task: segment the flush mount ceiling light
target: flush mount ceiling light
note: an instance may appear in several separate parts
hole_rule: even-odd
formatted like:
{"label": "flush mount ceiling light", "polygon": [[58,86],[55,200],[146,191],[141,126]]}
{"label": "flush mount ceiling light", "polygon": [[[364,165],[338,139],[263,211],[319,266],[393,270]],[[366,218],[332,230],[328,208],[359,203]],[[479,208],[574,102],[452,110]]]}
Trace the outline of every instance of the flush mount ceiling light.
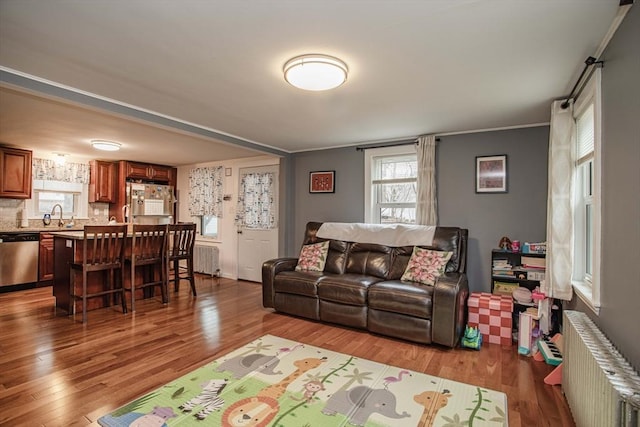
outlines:
{"label": "flush mount ceiling light", "polygon": [[337,58],[320,54],[308,54],[295,57],[289,60],[284,66],[283,70],[285,80],[292,85],[301,89],[313,91],[320,91],[332,89],[341,85],[346,81],[348,73],[348,67],[344,62]]}
{"label": "flush mount ceiling light", "polygon": [[92,140],[91,143],[93,147],[93,148],[105,151],[117,151],[120,149],[121,145],[120,143],[110,141],[100,140]]}
{"label": "flush mount ceiling light", "polygon": [[56,156],[54,159],[55,164],[60,165],[64,165],[66,162],[66,154],[58,153],[53,153],[57,155]]}

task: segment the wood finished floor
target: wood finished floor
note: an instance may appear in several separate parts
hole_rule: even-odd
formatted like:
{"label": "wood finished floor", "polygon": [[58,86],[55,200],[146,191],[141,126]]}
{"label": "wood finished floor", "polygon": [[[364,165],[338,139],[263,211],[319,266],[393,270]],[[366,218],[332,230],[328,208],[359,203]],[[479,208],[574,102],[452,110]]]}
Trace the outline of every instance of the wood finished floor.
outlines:
{"label": "wood finished floor", "polygon": [[81,325],[79,315],[74,318],[56,313],[51,287],[0,294],[0,426],[72,426],[96,425],[99,417],[264,334],[270,334],[380,362],[458,381],[505,392],[508,396],[509,426],[575,426],[559,386],[546,386],[542,380],[553,369],[549,365],[518,355],[515,346],[483,345],[481,352],[419,345],[343,328],[277,314],[262,307],[260,284],[222,279],[219,283],[213,279],[198,275],[197,281],[198,297],[192,298],[184,281],[178,294],[172,293],[170,304],[164,307],[158,299],[136,302],[137,313],[124,315],[114,307],[89,312],[88,324]]}

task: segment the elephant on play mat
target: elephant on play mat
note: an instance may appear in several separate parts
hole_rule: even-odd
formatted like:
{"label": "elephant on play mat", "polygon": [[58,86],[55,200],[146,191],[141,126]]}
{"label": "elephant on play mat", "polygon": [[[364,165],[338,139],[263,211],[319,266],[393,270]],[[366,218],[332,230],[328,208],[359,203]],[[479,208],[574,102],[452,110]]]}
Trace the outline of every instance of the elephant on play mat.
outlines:
{"label": "elephant on play mat", "polygon": [[396,397],[392,392],[386,389],[375,389],[365,386],[358,386],[348,390],[339,390],[330,397],[322,411],[326,415],[334,415],[338,413],[348,416],[348,420],[350,424],[362,427],[373,413],[378,413],[392,419],[398,419],[405,418],[410,416],[406,411],[401,414],[396,412]]}
{"label": "elephant on play mat", "polygon": [[283,373],[279,371],[274,372],[274,368],[279,364],[280,360],[277,356],[272,356],[255,353],[243,356],[237,356],[221,363],[216,369],[217,372],[228,371],[232,372],[234,377],[237,379],[241,378],[253,371],[258,371],[268,375],[278,375]]}

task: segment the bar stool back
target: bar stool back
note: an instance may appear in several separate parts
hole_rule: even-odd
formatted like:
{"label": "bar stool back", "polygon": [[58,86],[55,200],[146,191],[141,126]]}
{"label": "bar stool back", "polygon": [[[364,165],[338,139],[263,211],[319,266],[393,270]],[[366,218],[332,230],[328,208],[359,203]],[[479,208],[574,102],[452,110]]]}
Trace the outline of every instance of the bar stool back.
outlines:
{"label": "bar stool back", "polygon": [[[180,280],[189,280],[193,296],[197,296],[195,286],[193,262],[194,250],[196,227],[196,223],[180,223],[176,224],[169,224],[168,228],[169,238],[169,246],[167,254],[167,272],[168,282],[174,282],[174,291],[178,293]],[[181,273],[180,260],[186,260],[186,273]],[[173,268],[174,275],[172,280],[170,274],[170,267]]]}
{"label": "bar stool back", "polygon": [[[133,224],[132,230],[131,249],[131,253],[127,260],[130,264],[130,268],[131,280],[129,286],[124,289],[131,293],[131,310],[135,311],[136,290],[143,289],[159,286],[161,291],[163,304],[168,303],[167,294],[167,285],[165,267],[167,225],[145,225]],[[136,271],[140,268],[143,270],[141,276],[141,283],[136,283]]]}
{"label": "bar stool back", "polygon": [[[124,290],[124,251],[127,229],[126,225],[109,225],[105,226],[84,226],[83,238],[82,262],[69,264],[72,270],[82,270],[82,291],[80,295],[76,294],[75,273],[71,271],[71,287],[73,299],[82,299],[82,323],[87,322],[87,299],[100,296],[113,295],[114,299],[116,294],[120,294],[122,305],[123,313],[127,313],[127,309]],[[99,291],[88,293],[87,288],[89,272],[103,271],[107,276],[107,287]],[[116,272],[119,272],[119,287],[116,281]],[[72,309],[75,315],[75,302]]]}

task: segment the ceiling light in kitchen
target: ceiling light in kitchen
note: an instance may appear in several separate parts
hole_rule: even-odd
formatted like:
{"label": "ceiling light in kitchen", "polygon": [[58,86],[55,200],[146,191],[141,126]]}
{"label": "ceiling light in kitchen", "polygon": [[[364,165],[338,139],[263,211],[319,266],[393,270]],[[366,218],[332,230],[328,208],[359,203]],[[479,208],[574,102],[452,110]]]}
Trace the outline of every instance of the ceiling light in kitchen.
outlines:
{"label": "ceiling light in kitchen", "polygon": [[117,151],[120,149],[121,145],[120,143],[110,141],[100,140],[92,140],[91,143],[94,148],[105,151]]}
{"label": "ceiling light in kitchen", "polygon": [[64,165],[66,162],[66,155],[64,154],[56,154],[56,156],[54,159],[55,164],[60,165]]}

